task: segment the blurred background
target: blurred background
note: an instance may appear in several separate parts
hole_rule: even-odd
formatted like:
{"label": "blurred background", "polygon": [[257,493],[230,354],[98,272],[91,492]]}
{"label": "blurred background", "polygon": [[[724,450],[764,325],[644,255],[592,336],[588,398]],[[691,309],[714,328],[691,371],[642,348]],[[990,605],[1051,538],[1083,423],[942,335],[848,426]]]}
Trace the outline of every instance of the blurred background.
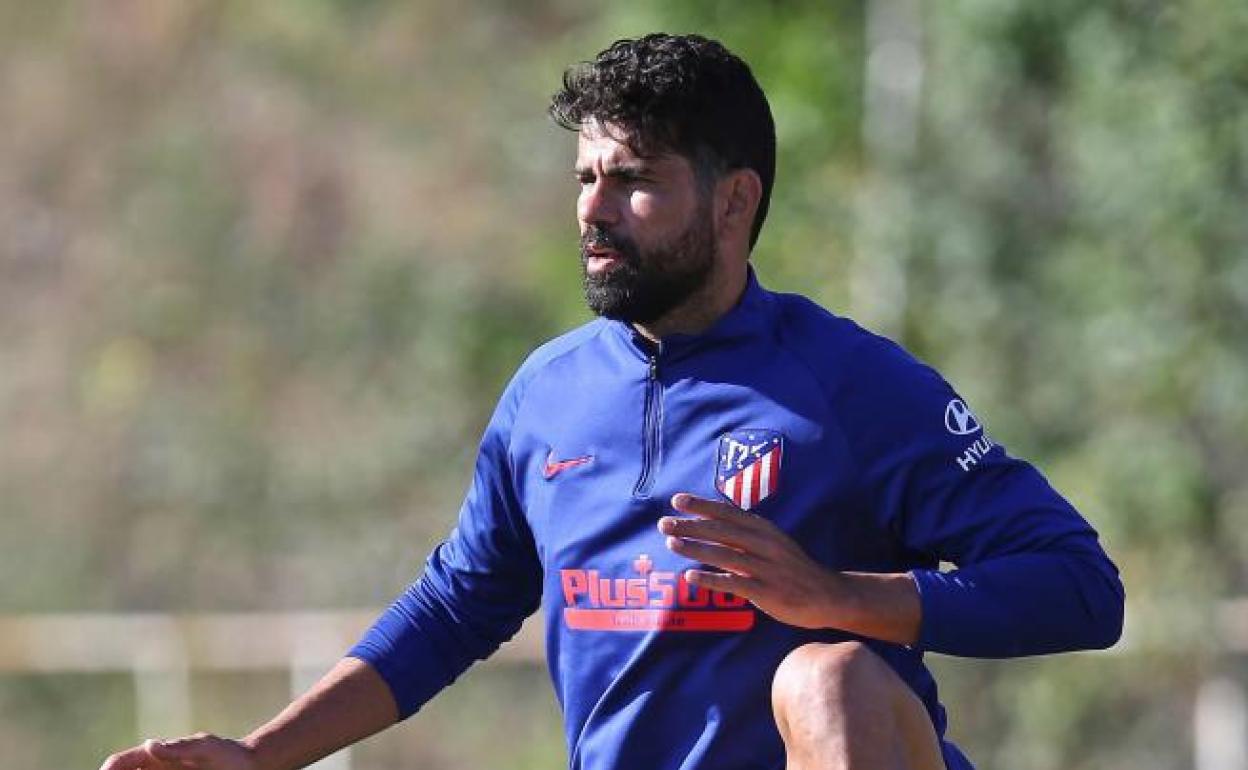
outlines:
{"label": "blurred background", "polygon": [[[503,384],[531,347],[584,319],[574,225],[573,136],[552,126],[544,110],[564,67],[623,37],[660,29],[714,35],[750,62],[773,104],[781,146],[776,196],[753,263],[769,288],[799,291],[898,340],[945,373],[1004,445],[1035,462],[1099,529],[1128,586],[1128,635],[1115,652],[1002,662],[933,658],[957,739],[984,770],[1246,770],[1248,758],[1248,313],[1248,5],[1240,0],[956,0],[762,1],[400,0],[0,0],[0,753],[8,767],[92,767],[148,730],[240,733],[277,710],[418,572],[428,549],[450,528],[484,423]],[[358,770],[556,768],[566,764],[557,709],[541,662],[522,648],[509,661],[481,666],[410,721],[327,765]]]}

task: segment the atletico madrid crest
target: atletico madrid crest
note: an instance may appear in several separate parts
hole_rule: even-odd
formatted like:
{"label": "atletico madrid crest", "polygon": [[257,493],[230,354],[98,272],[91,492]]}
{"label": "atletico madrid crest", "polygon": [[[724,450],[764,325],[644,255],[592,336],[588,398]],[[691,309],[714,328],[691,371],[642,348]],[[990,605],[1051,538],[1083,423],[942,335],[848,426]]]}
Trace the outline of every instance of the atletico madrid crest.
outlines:
{"label": "atletico madrid crest", "polygon": [[720,492],[740,508],[747,511],[775,492],[778,487],[783,449],[783,436],[775,431],[759,429],[741,429],[724,434],[719,440],[715,486]]}

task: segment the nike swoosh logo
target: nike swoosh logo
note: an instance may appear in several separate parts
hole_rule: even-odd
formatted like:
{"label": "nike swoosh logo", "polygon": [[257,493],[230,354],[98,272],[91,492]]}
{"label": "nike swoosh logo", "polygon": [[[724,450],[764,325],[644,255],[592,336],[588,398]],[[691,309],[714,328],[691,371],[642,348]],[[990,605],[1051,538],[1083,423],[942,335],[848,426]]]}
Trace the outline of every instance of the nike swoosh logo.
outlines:
{"label": "nike swoosh logo", "polygon": [[562,471],[591,462],[594,458],[590,455],[559,461],[553,461],[553,451],[548,457],[545,463],[543,472],[546,479],[550,479]]}

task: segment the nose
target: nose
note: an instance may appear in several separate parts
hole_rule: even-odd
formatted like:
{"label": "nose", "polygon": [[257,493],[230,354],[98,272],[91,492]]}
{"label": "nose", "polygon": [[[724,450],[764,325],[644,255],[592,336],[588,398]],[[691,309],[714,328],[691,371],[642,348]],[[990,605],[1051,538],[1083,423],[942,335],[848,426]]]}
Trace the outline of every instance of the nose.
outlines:
{"label": "nose", "polygon": [[577,215],[582,227],[592,224],[613,224],[619,221],[619,208],[610,189],[600,176],[593,183],[583,183],[578,199]]}

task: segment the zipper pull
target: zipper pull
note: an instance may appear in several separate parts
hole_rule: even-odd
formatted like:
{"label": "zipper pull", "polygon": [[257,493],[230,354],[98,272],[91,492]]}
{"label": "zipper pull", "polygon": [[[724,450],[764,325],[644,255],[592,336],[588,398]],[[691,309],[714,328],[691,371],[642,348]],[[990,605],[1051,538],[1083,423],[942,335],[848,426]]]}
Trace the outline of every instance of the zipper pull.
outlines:
{"label": "zipper pull", "polygon": [[653,354],[649,358],[649,378],[652,380],[658,380],[658,366],[657,355]]}

